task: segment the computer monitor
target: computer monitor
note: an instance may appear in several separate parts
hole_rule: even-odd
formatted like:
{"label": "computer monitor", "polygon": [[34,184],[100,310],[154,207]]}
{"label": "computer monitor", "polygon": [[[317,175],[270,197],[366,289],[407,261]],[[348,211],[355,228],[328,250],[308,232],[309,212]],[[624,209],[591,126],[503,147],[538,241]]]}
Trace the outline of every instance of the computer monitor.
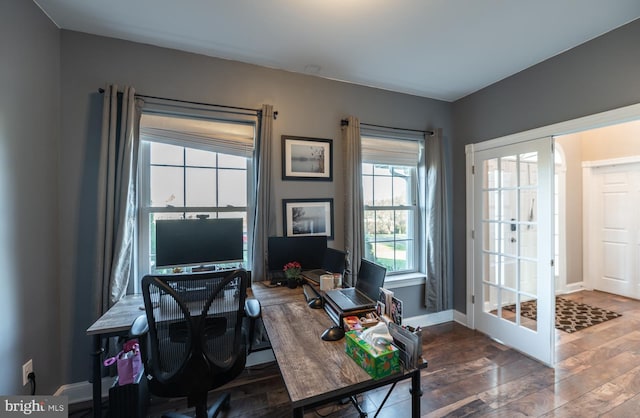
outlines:
{"label": "computer monitor", "polygon": [[306,236],[302,237],[268,237],[268,267],[269,271],[282,271],[285,264],[294,261],[298,261],[301,265],[303,270],[321,268],[325,251],[327,247],[327,236]]}
{"label": "computer monitor", "polygon": [[243,262],[243,218],[220,218],[218,219],[184,219],[156,220],[156,268],[162,268],[184,266],[196,266],[220,263]]}
{"label": "computer monitor", "polygon": [[380,287],[383,287],[386,275],[386,268],[380,265],[364,259],[362,259],[358,273],[356,287],[360,291],[366,295],[371,299],[375,301],[379,299]]}

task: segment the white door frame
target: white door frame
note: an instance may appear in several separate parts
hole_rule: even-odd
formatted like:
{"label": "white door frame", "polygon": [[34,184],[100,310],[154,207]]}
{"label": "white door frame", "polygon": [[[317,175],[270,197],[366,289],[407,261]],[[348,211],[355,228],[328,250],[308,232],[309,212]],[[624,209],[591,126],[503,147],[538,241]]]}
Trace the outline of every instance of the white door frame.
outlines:
{"label": "white door frame", "polygon": [[474,257],[472,233],[474,217],[473,196],[473,178],[472,171],[474,150],[480,150],[506,144],[522,142],[542,137],[569,134],[596,128],[640,119],[640,103],[591,115],[530,130],[482,142],[465,145],[466,161],[466,200],[467,212],[466,216],[467,258],[466,309],[466,325],[470,328],[475,329],[475,320],[473,314],[473,279]]}

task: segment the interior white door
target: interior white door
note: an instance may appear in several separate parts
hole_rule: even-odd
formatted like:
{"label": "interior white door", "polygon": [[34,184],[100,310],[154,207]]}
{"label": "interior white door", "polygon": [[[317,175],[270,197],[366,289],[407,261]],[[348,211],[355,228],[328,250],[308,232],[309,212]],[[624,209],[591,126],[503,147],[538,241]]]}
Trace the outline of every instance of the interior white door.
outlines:
{"label": "interior white door", "polygon": [[590,243],[588,254],[588,258],[593,276],[592,284],[595,289],[635,298],[640,298],[640,279],[638,271],[640,264],[639,242],[640,221],[638,215],[640,204],[640,163],[593,167],[590,178],[591,186],[589,191],[591,204],[587,209],[594,211],[588,215],[591,234],[587,239]]}
{"label": "interior white door", "polygon": [[[548,365],[553,365],[555,303],[553,261],[553,145],[551,137],[495,147],[474,152],[474,266],[473,270],[474,294],[474,322],[477,329],[509,346],[529,355]],[[525,303],[536,304],[537,320],[522,317],[521,311]]]}

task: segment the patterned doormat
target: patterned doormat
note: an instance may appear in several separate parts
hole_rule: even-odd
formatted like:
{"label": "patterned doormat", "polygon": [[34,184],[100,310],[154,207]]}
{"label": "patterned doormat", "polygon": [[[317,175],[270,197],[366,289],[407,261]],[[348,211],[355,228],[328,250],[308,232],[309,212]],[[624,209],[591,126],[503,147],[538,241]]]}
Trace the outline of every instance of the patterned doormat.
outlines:
{"label": "patterned doormat", "polygon": [[[579,303],[566,299],[560,297],[556,297],[555,316],[555,327],[560,330],[570,333],[622,316],[622,314],[585,304]],[[536,300],[521,303],[521,316],[535,320],[537,319],[537,305]],[[515,304],[505,306],[505,309],[514,312],[516,311]]]}

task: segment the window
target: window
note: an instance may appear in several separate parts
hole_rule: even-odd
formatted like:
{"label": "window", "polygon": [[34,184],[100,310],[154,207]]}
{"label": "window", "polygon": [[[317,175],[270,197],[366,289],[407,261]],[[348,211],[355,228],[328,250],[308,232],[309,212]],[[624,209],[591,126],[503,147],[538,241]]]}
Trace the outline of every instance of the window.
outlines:
{"label": "window", "polygon": [[417,183],[419,148],[419,142],[415,140],[370,137],[362,135],[362,150],[363,162],[362,167],[363,181],[365,258],[385,266],[389,273],[404,273],[418,271],[419,265],[416,259],[418,253],[419,237],[418,229],[419,221],[419,214],[417,202]]}
{"label": "window", "polygon": [[142,113],[140,129],[139,199],[138,274],[139,278],[148,273],[166,273],[170,271],[155,268],[155,222],[160,219],[194,219],[198,217],[219,218],[243,218],[244,267],[249,266],[249,225],[251,225],[247,209],[253,191],[252,160],[255,123],[238,122]]}

